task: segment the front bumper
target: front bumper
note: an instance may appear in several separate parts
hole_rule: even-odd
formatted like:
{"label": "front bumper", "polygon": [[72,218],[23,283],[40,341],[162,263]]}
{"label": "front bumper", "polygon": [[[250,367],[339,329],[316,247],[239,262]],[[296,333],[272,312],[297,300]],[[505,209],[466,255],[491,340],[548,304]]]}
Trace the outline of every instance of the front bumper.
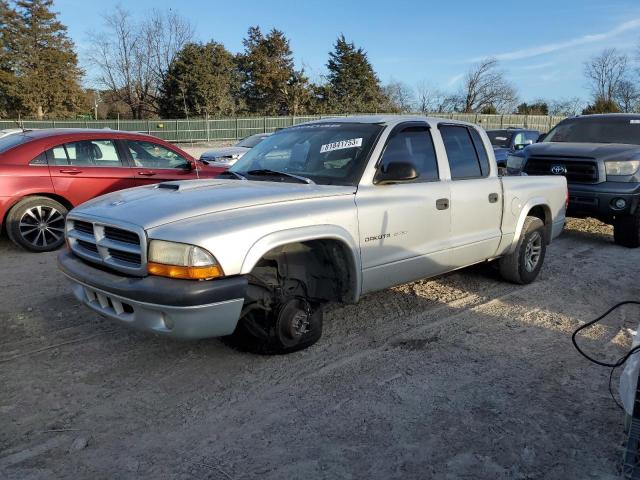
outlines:
{"label": "front bumper", "polygon": [[[569,196],[569,205],[567,211],[567,216],[581,217],[590,216],[607,220],[617,217],[624,216],[633,215],[638,207],[640,200],[640,184],[636,183],[606,182],[596,184],[568,184]],[[625,207],[621,209],[615,208],[614,203],[618,199],[623,199],[626,203]]]}
{"label": "front bumper", "polygon": [[106,317],[136,329],[180,339],[196,339],[228,335],[234,331],[241,312],[247,287],[247,279],[243,277],[232,277],[218,280],[202,281],[181,280],[150,276],[141,278],[124,276],[97,268],[86,263],[70,253],[65,251],[58,256],[59,267],[71,282],[74,296],[89,308]]}

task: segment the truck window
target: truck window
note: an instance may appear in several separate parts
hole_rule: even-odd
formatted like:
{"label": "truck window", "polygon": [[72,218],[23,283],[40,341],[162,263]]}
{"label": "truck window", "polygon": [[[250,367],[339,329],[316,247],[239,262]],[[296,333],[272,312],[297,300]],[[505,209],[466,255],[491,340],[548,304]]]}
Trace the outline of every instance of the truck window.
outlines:
{"label": "truck window", "polygon": [[441,125],[440,129],[448,159],[452,178],[453,180],[462,179],[479,178],[483,176],[479,160],[468,129],[463,126]]}
{"label": "truck window", "polygon": [[474,128],[470,129],[471,135],[479,160],[482,176],[488,176],[490,168],[488,156],[483,142],[479,133]]}
{"label": "truck window", "polygon": [[419,182],[434,181],[439,180],[439,176],[435,151],[431,135],[427,127],[408,127],[393,136],[386,145],[381,161],[382,168],[386,169],[387,165],[392,162],[408,162],[413,163],[420,176],[414,181]]}

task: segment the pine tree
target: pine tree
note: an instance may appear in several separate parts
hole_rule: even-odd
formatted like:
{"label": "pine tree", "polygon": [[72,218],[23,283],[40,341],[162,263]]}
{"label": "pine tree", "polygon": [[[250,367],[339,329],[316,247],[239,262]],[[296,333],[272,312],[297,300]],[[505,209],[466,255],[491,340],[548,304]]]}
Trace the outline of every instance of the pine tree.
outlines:
{"label": "pine tree", "polygon": [[289,41],[281,30],[272,29],[265,37],[258,26],[249,28],[247,37],[243,42],[246,51],[239,57],[239,63],[243,78],[242,94],[246,101],[248,112],[269,115],[279,115],[294,114],[301,104],[300,99],[309,96],[308,82],[302,71],[295,71],[292,52],[290,48]]}
{"label": "pine tree", "polygon": [[367,54],[362,48],[356,48],[354,44],[347,41],[342,34],[336,41],[333,52],[330,52],[327,67],[329,71],[326,99],[332,112],[339,113],[375,112],[384,107],[388,102],[383,93],[379,80],[368,59]]}
{"label": "pine tree", "polygon": [[184,117],[191,115],[204,116],[213,116],[234,115],[239,107],[239,100],[240,80],[234,57],[221,43],[210,42],[206,44],[192,43],[188,44],[180,50],[171,64],[161,88],[160,109],[160,114],[169,118]]}
{"label": "pine tree", "polygon": [[15,93],[18,111],[26,116],[35,116],[39,118],[67,116],[76,112],[81,102],[82,92],[79,82],[83,74],[79,67],[73,43],[67,35],[67,28],[57,20],[57,14],[51,10],[53,4],[53,0],[19,0],[13,13],[6,12],[3,19],[6,23],[3,34],[3,52],[5,56],[2,67],[15,75]]}
{"label": "pine tree", "polygon": [[11,116],[18,109],[19,101],[17,94],[17,78],[12,67],[12,61],[14,48],[16,20],[17,14],[4,0],[0,0],[0,116]]}

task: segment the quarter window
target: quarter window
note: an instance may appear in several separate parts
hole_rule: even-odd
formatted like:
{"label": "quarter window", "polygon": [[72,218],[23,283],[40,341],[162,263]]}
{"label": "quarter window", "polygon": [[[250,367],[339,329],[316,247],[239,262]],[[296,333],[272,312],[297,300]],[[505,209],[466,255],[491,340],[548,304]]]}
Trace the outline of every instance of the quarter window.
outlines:
{"label": "quarter window", "polygon": [[473,129],[469,129],[479,160],[482,176],[487,176],[489,173],[489,161],[487,153],[483,142],[477,130]]}
{"label": "quarter window", "polygon": [[71,142],[54,147],[48,151],[49,162],[54,165],[67,165],[97,167],[123,167],[122,162],[118,154],[115,142],[108,140],[83,140],[75,142]]}
{"label": "quarter window", "polygon": [[189,163],[187,159],[173,151],[161,145],[155,143],[143,141],[127,141],[126,143],[135,166],[147,168],[166,169],[184,169]]}
{"label": "quarter window", "polygon": [[452,180],[460,179],[479,178],[483,176],[482,170],[480,164],[469,130],[463,126],[458,126],[443,125],[439,127],[449,162]]}
{"label": "quarter window", "polygon": [[385,171],[388,165],[393,162],[408,162],[413,164],[419,174],[416,182],[434,181],[439,179],[438,169],[436,156],[431,135],[427,127],[408,127],[393,136],[389,141],[382,156],[381,163],[382,170]]}

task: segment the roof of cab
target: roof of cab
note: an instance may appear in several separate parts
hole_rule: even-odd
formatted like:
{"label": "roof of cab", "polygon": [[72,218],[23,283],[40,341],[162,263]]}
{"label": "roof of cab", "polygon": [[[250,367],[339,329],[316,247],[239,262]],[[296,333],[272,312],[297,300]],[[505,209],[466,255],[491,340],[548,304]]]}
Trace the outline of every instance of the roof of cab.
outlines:
{"label": "roof of cab", "polygon": [[467,125],[474,125],[470,123],[462,121],[435,117],[431,117],[419,115],[358,115],[346,117],[328,117],[303,123],[298,125],[325,123],[359,123],[382,124],[389,126],[394,126],[400,123],[414,121],[426,122],[433,125],[440,123]]}

